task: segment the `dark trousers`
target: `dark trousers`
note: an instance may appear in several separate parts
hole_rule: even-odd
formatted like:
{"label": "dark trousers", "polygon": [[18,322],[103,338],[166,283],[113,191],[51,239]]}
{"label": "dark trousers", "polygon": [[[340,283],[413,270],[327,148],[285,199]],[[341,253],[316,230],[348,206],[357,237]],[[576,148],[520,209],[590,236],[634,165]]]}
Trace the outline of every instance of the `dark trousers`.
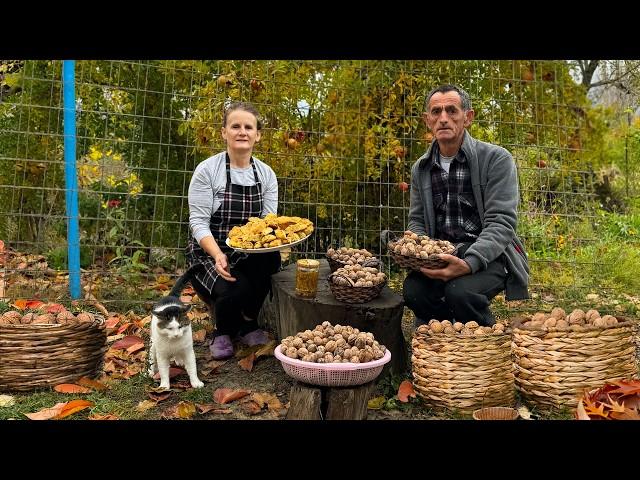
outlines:
{"label": "dark trousers", "polygon": [[271,275],[275,273],[280,269],[281,259],[279,252],[249,254],[248,258],[241,260],[231,268],[231,274],[237,279],[234,283],[219,277],[214,284],[213,295],[209,295],[206,289],[196,279],[192,279],[192,284],[198,295],[209,307],[216,317],[216,335],[241,335],[258,328],[257,317],[264,301],[271,288]]}
{"label": "dark trousers", "polygon": [[486,270],[479,271],[474,274],[465,275],[446,282],[428,278],[420,272],[413,271],[406,277],[403,287],[403,293],[405,304],[416,314],[416,327],[432,319],[456,321],[464,323],[470,321],[476,321],[479,325],[490,326],[495,323],[495,319],[489,308],[491,300],[504,289],[507,276],[504,257],[502,256],[490,263]]}

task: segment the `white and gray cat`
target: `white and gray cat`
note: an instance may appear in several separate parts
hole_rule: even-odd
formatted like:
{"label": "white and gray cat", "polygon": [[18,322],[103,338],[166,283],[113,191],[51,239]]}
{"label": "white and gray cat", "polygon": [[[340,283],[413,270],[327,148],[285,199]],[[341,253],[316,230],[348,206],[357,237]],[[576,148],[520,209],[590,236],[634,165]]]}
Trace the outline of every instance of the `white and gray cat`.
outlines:
{"label": "white and gray cat", "polygon": [[148,373],[151,377],[160,372],[160,388],[170,388],[169,369],[172,360],[179,366],[184,366],[190,379],[190,383],[193,388],[201,388],[205,384],[197,377],[197,369],[190,321],[186,314],[192,306],[184,304],[179,298],[180,293],[191,277],[191,271],[186,271],[176,282],[173,288],[168,295],[155,304],[152,310],[151,331],[151,343],[149,357],[150,365]]}

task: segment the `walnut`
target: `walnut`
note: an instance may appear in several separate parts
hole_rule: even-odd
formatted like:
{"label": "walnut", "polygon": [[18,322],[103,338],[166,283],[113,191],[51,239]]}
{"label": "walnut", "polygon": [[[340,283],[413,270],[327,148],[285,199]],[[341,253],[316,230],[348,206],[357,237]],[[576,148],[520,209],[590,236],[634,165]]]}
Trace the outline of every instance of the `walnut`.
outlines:
{"label": "walnut", "polygon": [[350,362],[353,363],[360,363],[360,360],[358,355],[352,355],[349,359]]}
{"label": "walnut", "polygon": [[435,333],[440,333],[444,331],[444,326],[439,321],[435,321],[430,325],[430,329]]}
{"label": "walnut", "polygon": [[333,353],[337,346],[335,341],[331,340],[332,341],[328,341],[325,345],[325,351]]}
{"label": "walnut", "polygon": [[309,362],[314,362],[315,358],[313,355],[309,354],[308,354],[301,358],[302,361]]}
{"label": "walnut", "polygon": [[311,353],[315,353],[317,349],[317,347],[314,343],[310,343],[309,345],[308,343],[307,350]]}
{"label": "walnut", "polygon": [[531,321],[541,322],[541,323],[545,321],[548,317],[548,315],[542,312],[536,312],[531,319]]}
{"label": "walnut", "polygon": [[460,322],[455,322],[453,325],[454,330],[457,332],[459,332],[464,328],[464,324]]}
{"label": "walnut", "polygon": [[566,320],[562,319],[556,321],[556,329],[561,330],[567,330],[569,326],[569,324]]}
{"label": "walnut", "polygon": [[565,310],[559,307],[552,308],[551,315],[553,317],[557,319],[555,320],[564,319],[567,315],[565,311]]}
{"label": "walnut", "polygon": [[55,324],[55,317],[51,314],[41,314],[32,319],[32,324]]}
{"label": "walnut", "polygon": [[466,328],[475,330],[476,329],[480,326],[479,325],[478,323],[474,321],[469,321],[471,322],[467,322],[465,325]]}
{"label": "walnut", "polygon": [[297,357],[297,349],[294,347],[288,347],[285,353],[285,354],[287,357],[296,359]]}
{"label": "walnut", "polygon": [[58,324],[68,324],[73,323],[77,320],[74,314],[68,311],[64,311],[59,313],[58,313],[56,317],[56,320]]}
{"label": "walnut", "polygon": [[567,322],[568,321],[570,325],[575,324],[579,324],[581,325],[585,323],[585,317],[586,319],[585,313],[582,309],[576,309],[571,312],[567,318]]}
{"label": "walnut", "polygon": [[475,329],[473,333],[476,335],[484,335],[485,333],[484,329],[481,327],[479,327]]}
{"label": "walnut", "polygon": [[2,316],[8,324],[20,324],[23,316],[20,312],[14,311],[6,311]]}
{"label": "walnut", "polygon": [[455,334],[456,332],[456,331],[452,326],[448,326],[444,328],[443,333],[448,334]]}
{"label": "walnut", "polygon": [[77,313],[76,318],[78,322],[85,322],[90,323],[94,321],[94,317],[92,313],[88,312],[82,312],[78,314]]}
{"label": "walnut", "polygon": [[304,343],[304,342],[301,338],[297,337],[293,340],[292,345],[292,346],[296,348],[300,348],[303,347]]}
{"label": "walnut", "polygon": [[607,326],[606,320],[605,320],[602,318],[598,317],[593,320],[593,326],[595,327],[602,328]]}
{"label": "walnut", "polygon": [[36,318],[37,315],[33,313],[28,313],[24,315],[23,315],[21,319],[21,324],[31,324],[34,318]]}
{"label": "walnut", "polygon": [[306,356],[310,353],[306,348],[302,347],[297,350],[297,354],[298,358],[301,358]]}
{"label": "walnut", "polygon": [[619,323],[618,322],[617,318],[611,315],[604,315],[602,318],[602,319],[605,323],[607,327],[616,325]]}
{"label": "walnut", "polygon": [[544,321],[543,325],[548,328],[552,328],[555,327],[558,320],[556,317],[552,316],[551,316],[546,320]]}
{"label": "walnut", "polygon": [[357,334],[353,333],[348,336],[348,344],[350,345],[354,345],[356,341],[357,337]]}
{"label": "walnut", "polygon": [[598,311],[594,309],[591,309],[586,312],[585,317],[587,322],[592,323],[595,319],[600,317],[600,315]]}

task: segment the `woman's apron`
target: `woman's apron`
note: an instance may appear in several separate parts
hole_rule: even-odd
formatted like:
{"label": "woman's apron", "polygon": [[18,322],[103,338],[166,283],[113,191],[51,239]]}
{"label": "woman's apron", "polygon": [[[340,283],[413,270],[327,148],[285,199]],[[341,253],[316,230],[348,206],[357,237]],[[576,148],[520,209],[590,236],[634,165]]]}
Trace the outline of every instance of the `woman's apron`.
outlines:
{"label": "woman's apron", "polygon": [[[230,171],[230,159],[227,152],[226,157],[226,172],[227,182],[221,206],[211,217],[210,228],[212,234],[221,250],[227,255],[229,267],[235,265],[239,260],[247,258],[247,254],[237,252],[226,245],[225,241],[232,227],[246,224],[250,217],[260,217],[263,207],[262,185],[259,181],[253,158],[249,159],[255,177],[255,186],[245,186],[232,183]],[[186,251],[186,258],[190,269],[194,269],[194,277],[212,294],[214,285],[219,276],[215,266],[215,260],[204,251],[190,233],[188,245]],[[201,264],[202,268],[194,268]]]}

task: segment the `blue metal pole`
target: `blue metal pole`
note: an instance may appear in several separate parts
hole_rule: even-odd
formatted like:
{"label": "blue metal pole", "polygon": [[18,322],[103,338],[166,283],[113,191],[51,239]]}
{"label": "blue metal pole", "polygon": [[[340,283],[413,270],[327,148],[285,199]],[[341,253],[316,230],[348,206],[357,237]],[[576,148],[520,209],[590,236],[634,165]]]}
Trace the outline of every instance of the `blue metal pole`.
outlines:
{"label": "blue metal pole", "polygon": [[68,260],[70,293],[72,300],[81,298],[80,275],[80,259],[78,197],[78,189],[76,167],[76,124],[75,101],[75,60],[64,60],[63,65],[64,143],[66,211],[68,222],[67,226]]}

